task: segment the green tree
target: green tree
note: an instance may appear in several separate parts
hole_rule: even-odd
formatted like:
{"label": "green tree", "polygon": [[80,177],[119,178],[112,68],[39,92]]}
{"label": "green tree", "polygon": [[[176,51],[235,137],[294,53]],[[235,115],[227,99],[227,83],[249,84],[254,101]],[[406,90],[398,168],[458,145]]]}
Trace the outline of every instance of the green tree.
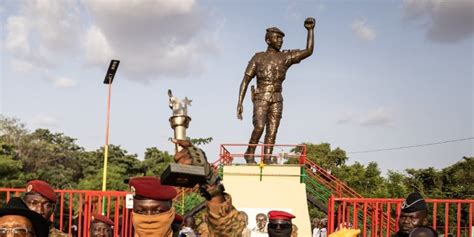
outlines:
{"label": "green tree", "polygon": [[6,144],[0,141],[0,183],[1,187],[13,187],[22,185],[22,178],[17,174],[21,174],[22,166],[21,161],[16,157],[16,153],[12,145]]}
{"label": "green tree", "polygon": [[402,173],[394,171],[388,171],[387,178],[387,185],[388,197],[395,198],[405,198],[407,195],[407,188],[404,182],[405,177]]}
{"label": "green tree", "polygon": [[[26,182],[30,179],[41,179],[46,180],[54,186],[58,188],[72,188],[76,178],[80,175],[78,171],[79,164],[76,157],[84,150],[75,144],[75,139],[71,138],[60,133],[52,133],[46,129],[38,129],[31,134],[25,129],[25,125],[21,123],[16,119],[0,117],[0,142],[2,145],[2,151],[1,162],[5,164],[5,169],[9,169],[9,173],[15,178],[2,181],[4,186],[11,187],[23,187]],[[12,167],[16,167],[17,169],[11,169]],[[18,172],[13,174],[15,170]]]}
{"label": "green tree", "polygon": [[146,175],[159,176],[164,170],[170,162],[172,162],[173,158],[168,152],[159,150],[159,149],[155,147],[150,147],[152,148],[146,148],[144,159],[142,162],[145,172]]}
{"label": "green tree", "polygon": [[[312,144],[314,143],[303,143],[303,145],[306,145],[307,152],[307,159],[311,160],[323,168],[329,171],[334,171],[338,167],[343,166],[348,159],[346,152],[338,147],[332,150],[330,144],[328,143]],[[301,147],[292,150],[291,152],[301,152]]]}
{"label": "green tree", "polygon": [[[140,160],[138,160],[136,154],[130,154],[119,146],[113,145],[109,145],[108,152],[107,186],[107,190],[126,190],[128,186],[124,183],[125,179],[136,176],[142,176],[144,173],[143,166]],[[102,186],[104,157],[104,149],[103,147],[93,152],[89,152],[87,155],[81,156],[82,171],[84,176],[79,180],[79,188],[84,189],[100,190]]]}
{"label": "green tree", "polygon": [[434,198],[439,198],[444,196],[442,192],[442,188],[443,184],[441,179],[440,174],[437,170],[431,167],[424,169],[405,169],[408,175],[405,181],[406,185],[409,187],[409,191],[417,191],[427,196]]}
{"label": "green tree", "polygon": [[474,199],[474,157],[463,157],[463,159],[451,166],[449,166],[441,170],[440,178],[443,184],[442,191],[446,198],[463,199]]}

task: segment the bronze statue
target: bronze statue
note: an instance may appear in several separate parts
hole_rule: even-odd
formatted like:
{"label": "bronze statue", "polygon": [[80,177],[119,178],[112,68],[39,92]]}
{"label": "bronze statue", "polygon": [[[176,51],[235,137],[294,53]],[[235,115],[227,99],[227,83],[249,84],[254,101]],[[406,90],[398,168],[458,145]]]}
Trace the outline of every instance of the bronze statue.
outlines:
{"label": "bronze statue", "polygon": [[[306,49],[300,50],[286,50],[280,51],[283,41],[284,33],[279,29],[275,27],[268,28],[266,31],[265,40],[268,46],[266,51],[257,53],[251,59],[246,69],[240,88],[237,109],[237,118],[242,120],[243,102],[249,82],[256,76],[257,80],[257,86],[256,90],[252,85],[251,98],[254,106],[253,115],[253,124],[254,128],[248,144],[257,144],[265,128],[266,130],[264,144],[275,144],[276,136],[282,114],[283,107],[282,84],[285,79],[286,73],[289,67],[294,64],[298,63],[312,54],[314,46],[314,36],[315,18],[307,18],[304,23],[304,27],[308,30],[307,38]],[[246,163],[255,163],[254,154],[256,146],[249,145],[245,154]],[[272,146],[268,146],[264,148],[264,155],[263,159],[264,163],[271,163]]]}

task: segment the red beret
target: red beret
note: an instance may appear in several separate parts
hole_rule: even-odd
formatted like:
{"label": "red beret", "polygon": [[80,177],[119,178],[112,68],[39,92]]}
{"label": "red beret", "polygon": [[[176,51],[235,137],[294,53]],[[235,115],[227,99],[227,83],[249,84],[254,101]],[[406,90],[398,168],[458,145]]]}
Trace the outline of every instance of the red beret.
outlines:
{"label": "red beret", "polygon": [[173,222],[174,223],[181,224],[184,220],[182,216],[178,214],[175,214],[175,216]]}
{"label": "red beret", "polygon": [[93,222],[102,222],[110,226],[114,226],[114,222],[110,219],[105,216],[98,214],[93,214],[92,213],[91,222],[95,223]]}
{"label": "red beret", "polygon": [[162,185],[159,179],[155,177],[147,176],[142,177],[136,177],[130,179],[129,184],[131,191],[134,197],[137,196],[157,200],[172,200],[177,194],[176,190],[172,186]]}
{"label": "red beret", "polygon": [[294,218],[295,218],[295,216],[289,213],[282,211],[270,211],[268,214],[269,220],[275,220],[279,219],[286,220],[290,220]]}
{"label": "red beret", "polygon": [[33,180],[29,182],[28,182],[26,186],[26,193],[37,193],[49,200],[55,203],[57,202],[56,194],[55,194],[54,190],[47,182],[40,180]]}

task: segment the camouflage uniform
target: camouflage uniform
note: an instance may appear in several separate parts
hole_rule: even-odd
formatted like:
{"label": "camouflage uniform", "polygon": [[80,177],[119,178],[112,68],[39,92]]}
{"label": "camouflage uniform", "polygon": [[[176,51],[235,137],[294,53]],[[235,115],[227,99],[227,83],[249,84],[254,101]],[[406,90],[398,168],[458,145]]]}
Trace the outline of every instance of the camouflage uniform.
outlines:
{"label": "camouflage uniform", "polygon": [[198,227],[197,229],[197,233],[198,233],[200,237],[209,237],[209,230],[208,226],[206,222],[202,222]]}
{"label": "camouflage uniform", "polygon": [[232,200],[230,195],[224,194],[225,202],[219,204],[207,202],[207,210],[208,220],[207,225],[203,225],[198,228],[201,233],[201,237],[240,237],[243,231],[246,227],[245,216],[238,211],[232,204]]}
{"label": "camouflage uniform", "polygon": [[55,228],[53,227],[55,226],[51,226],[49,234],[49,237],[67,237],[68,235]]}

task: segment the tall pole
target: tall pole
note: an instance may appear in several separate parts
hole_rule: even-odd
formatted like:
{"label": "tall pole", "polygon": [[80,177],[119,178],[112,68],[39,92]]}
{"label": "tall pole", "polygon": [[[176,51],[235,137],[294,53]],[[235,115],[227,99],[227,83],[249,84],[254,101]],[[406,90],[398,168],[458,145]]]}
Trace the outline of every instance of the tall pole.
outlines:
{"label": "tall pole", "polygon": [[[102,187],[102,191],[106,191],[107,174],[108,156],[109,136],[110,114],[111,95],[112,89],[112,83],[120,61],[116,60],[112,60],[109,66],[106,76],[104,80],[104,84],[108,84],[107,110],[106,119],[106,131],[105,138],[104,153],[103,172]],[[102,205],[102,215],[105,215],[106,205],[106,198],[107,197],[103,196]]]}

